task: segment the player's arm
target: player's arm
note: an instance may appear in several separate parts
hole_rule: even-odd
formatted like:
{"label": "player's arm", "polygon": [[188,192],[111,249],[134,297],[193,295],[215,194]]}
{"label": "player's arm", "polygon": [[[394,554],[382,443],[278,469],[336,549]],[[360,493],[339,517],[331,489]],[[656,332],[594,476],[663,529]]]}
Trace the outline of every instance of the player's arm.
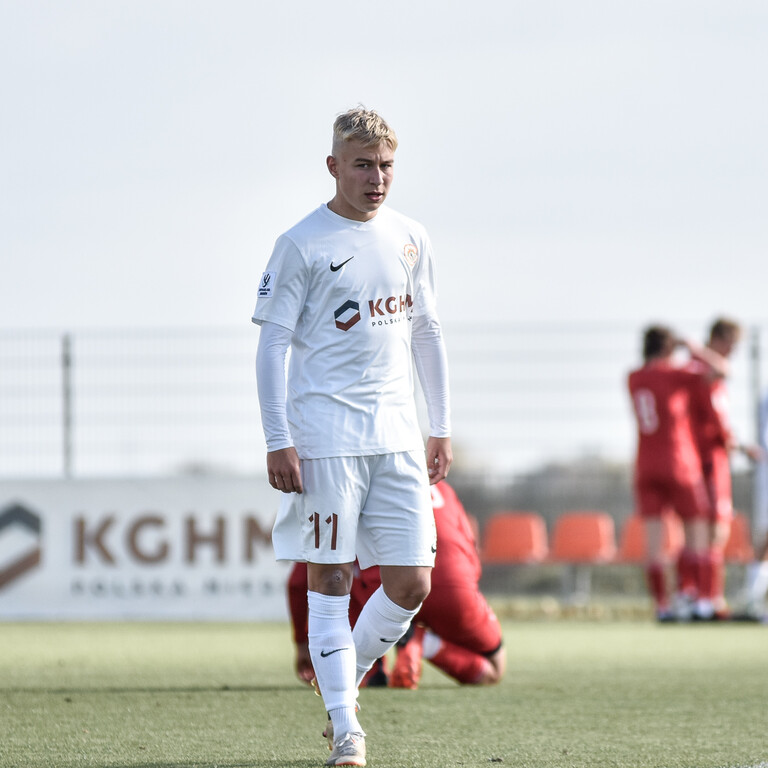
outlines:
{"label": "player's arm", "polygon": [[314,672],[308,647],[307,624],[308,609],[307,598],[307,570],[306,563],[295,563],[290,573],[287,586],[289,611],[292,627],[296,653],[295,664],[296,673],[300,680],[309,684],[314,676]]}
{"label": "player's arm", "polygon": [[264,321],[261,326],[256,359],[256,374],[262,424],[267,444],[267,467],[269,483],[274,488],[287,493],[293,492],[302,493],[299,458],[293,444],[288,425],[286,411],[286,391],[285,362],[293,331],[276,323]]}
{"label": "player's arm", "polygon": [[729,370],[729,364],[727,359],[707,346],[701,345],[686,339],[679,339],[679,343],[687,349],[691,357],[705,364],[709,369],[711,376],[715,378],[724,378],[728,376]]}
{"label": "player's arm", "polygon": [[421,315],[414,315],[412,322],[412,346],[417,373],[426,399],[429,427],[429,436],[426,449],[428,471],[431,484],[435,484],[446,478],[453,459],[450,436],[450,412],[449,383],[447,357],[440,324],[435,314],[430,313]]}

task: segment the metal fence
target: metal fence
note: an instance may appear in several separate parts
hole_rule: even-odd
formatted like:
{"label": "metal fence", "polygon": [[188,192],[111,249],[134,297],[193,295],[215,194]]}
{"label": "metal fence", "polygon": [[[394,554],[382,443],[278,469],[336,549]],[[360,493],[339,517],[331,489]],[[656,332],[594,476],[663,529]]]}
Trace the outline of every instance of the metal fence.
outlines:
{"label": "metal fence", "polygon": [[[252,327],[215,330],[148,330],[60,333],[36,331],[0,333],[0,477],[107,476],[153,476],[187,472],[252,473],[264,467],[264,449],[255,384],[254,358],[259,329]],[[569,462],[587,457],[613,464],[629,464],[634,451],[634,429],[625,382],[627,372],[639,363],[641,328],[617,325],[527,326],[462,325],[445,327],[450,362],[456,468],[489,484],[505,484],[546,464]],[[768,344],[767,329],[753,326],[735,355],[730,385],[732,417],[737,433],[745,440],[755,439],[757,400],[766,383],[761,366]],[[680,329],[696,339],[703,330],[692,325]]]}

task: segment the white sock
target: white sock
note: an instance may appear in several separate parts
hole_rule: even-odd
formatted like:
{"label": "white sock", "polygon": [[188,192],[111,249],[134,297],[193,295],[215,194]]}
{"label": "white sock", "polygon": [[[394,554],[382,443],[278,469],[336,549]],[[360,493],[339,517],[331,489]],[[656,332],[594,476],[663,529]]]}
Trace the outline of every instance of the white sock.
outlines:
{"label": "white sock", "polygon": [[355,648],[349,621],[349,596],[329,596],[308,590],[308,644],[317,681],[325,706],[332,719],[334,727],[334,739],[338,740],[349,732],[362,732],[355,714],[356,693],[355,676]]}
{"label": "white sock", "polygon": [[428,660],[434,657],[440,649],[442,645],[442,641],[440,637],[428,630],[424,634],[422,648],[422,657]]}
{"label": "white sock", "polygon": [[759,561],[749,565],[747,570],[746,591],[748,600],[759,602],[763,600],[768,589],[768,561]]}
{"label": "white sock", "polygon": [[356,651],[356,685],[359,686],[366,673],[372,666],[376,659],[381,658],[407,630],[413,618],[418,612],[420,606],[413,610],[404,609],[389,599],[380,585],[365,605],[356,623],[352,634]]}

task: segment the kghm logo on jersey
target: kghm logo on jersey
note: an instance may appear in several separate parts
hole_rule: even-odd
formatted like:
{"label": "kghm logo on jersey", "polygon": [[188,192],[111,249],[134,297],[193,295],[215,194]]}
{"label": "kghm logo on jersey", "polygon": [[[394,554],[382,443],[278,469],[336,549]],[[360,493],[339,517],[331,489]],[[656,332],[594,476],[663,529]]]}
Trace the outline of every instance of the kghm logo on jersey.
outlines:
{"label": "kghm logo on jersey", "polygon": [[[408,294],[403,295],[384,297],[368,300],[368,310],[372,326],[378,326],[389,325],[410,319],[413,302],[412,297]],[[333,312],[336,328],[346,332],[361,320],[360,303],[350,299]]]}
{"label": "kghm logo on jersey", "polygon": [[393,296],[385,298],[379,298],[368,302],[372,326],[390,325],[410,318],[410,311],[413,305],[412,297],[407,294],[405,296],[401,295],[397,297]]}
{"label": "kghm logo on jersey", "polygon": [[403,251],[405,260],[411,268],[414,266],[418,259],[418,250],[416,246],[412,243],[407,243],[404,247]]}
{"label": "kghm logo on jersey", "polygon": [[348,330],[361,320],[360,308],[358,303],[352,300],[347,300],[344,304],[339,307],[334,313],[335,324],[337,328],[343,331]]}

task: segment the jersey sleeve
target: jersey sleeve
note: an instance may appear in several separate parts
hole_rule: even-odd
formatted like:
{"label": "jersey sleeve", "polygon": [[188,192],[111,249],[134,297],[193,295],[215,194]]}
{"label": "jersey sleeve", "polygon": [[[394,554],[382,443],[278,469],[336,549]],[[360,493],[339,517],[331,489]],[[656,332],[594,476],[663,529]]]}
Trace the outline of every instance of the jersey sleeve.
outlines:
{"label": "jersey sleeve", "polygon": [[306,300],[309,281],[309,270],[300,250],[288,236],[282,234],[277,241],[259,284],[257,302],[252,318],[253,323],[260,324],[265,321],[272,322],[294,331]]}
{"label": "jersey sleeve", "polygon": [[413,312],[414,316],[425,316],[436,315],[436,285],[434,256],[430,239],[425,232],[422,244],[422,253],[414,270],[414,301]]}
{"label": "jersey sleeve", "polygon": [[412,349],[416,368],[427,405],[430,436],[441,438],[451,436],[449,382],[447,357],[440,325],[436,316],[414,316],[412,328]]}
{"label": "jersey sleeve", "polygon": [[291,340],[291,332],[286,328],[270,321],[264,321],[261,326],[256,359],[257,386],[263,430],[269,452],[293,446],[286,414],[286,386],[285,367],[287,351]]}

